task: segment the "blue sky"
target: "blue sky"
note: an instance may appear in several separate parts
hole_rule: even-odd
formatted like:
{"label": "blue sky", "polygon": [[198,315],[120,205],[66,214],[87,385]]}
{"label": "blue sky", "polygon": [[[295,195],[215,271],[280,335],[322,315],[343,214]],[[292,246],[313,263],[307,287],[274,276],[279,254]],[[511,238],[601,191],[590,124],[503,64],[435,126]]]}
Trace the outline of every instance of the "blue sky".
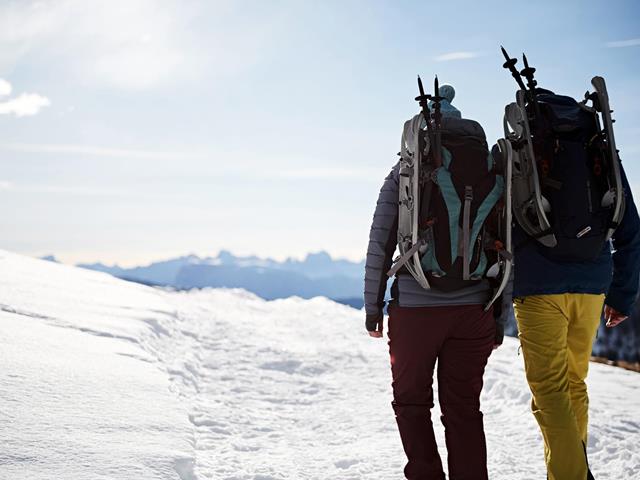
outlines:
{"label": "blue sky", "polygon": [[214,254],[220,249],[284,258],[324,248],[334,255],[357,259],[364,256],[370,221],[380,183],[395,161],[403,122],[417,112],[415,74],[431,79],[434,74],[457,88],[454,104],[468,117],[481,121],[491,142],[500,137],[503,106],[514,98],[515,82],[501,67],[500,43],[516,55],[525,49],[541,85],[564,94],[582,97],[595,73],[607,78],[623,162],[634,188],[640,185],[640,107],[637,90],[640,85],[640,5],[633,1],[498,2],[326,1],[125,1],[91,2],[87,1],[0,2],[0,79],[0,182],[0,248],[33,255],[54,253],[65,262],[100,260],[130,265],[187,253]]}

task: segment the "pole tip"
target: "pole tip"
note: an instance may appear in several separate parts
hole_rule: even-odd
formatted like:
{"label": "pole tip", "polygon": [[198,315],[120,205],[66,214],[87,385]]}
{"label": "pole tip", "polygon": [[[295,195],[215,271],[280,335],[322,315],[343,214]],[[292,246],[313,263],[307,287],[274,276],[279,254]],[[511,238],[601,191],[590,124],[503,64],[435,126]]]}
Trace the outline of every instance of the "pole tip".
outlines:
{"label": "pole tip", "polygon": [[507,62],[506,64],[505,62],[505,68],[509,68],[507,66],[508,63],[513,63],[515,59],[511,59],[511,58],[506,50],[503,46],[501,46],[501,50],[503,55]]}

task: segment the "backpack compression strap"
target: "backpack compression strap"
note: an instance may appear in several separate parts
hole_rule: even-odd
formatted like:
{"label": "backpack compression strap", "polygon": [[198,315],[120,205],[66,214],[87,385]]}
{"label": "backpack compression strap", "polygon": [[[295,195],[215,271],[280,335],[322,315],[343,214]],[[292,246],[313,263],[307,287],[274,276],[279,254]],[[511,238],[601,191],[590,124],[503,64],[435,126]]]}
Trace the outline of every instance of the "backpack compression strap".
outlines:
{"label": "backpack compression strap", "polygon": [[470,276],[469,241],[470,243],[470,214],[471,204],[473,197],[473,190],[472,186],[465,186],[465,198],[463,210],[463,244],[462,248],[463,252],[463,280],[469,280]]}
{"label": "backpack compression strap", "polygon": [[396,259],[394,264],[392,268],[386,273],[390,277],[394,276],[412,257],[426,242],[426,238],[420,238],[418,242],[414,245],[403,255]]}

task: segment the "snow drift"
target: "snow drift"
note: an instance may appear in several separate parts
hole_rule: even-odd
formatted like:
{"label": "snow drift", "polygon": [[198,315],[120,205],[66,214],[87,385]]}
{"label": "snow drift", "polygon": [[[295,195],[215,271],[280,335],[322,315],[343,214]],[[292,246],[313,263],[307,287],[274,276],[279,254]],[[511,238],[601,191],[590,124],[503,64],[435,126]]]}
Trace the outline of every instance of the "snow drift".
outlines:
{"label": "snow drift", "polygon": [[[0,251],[0,445],[0,478],[23,479],[67,478],[80,479],[183,479],[269,480],[284,479],[390,480],[400,478],[404,460],[390,404],[390,373],[385,342],[367,337],[361,312],[322,298],[267,301],[241,290],[164,291],[115,279],[109,275],[43,261]],[[483,406],[488,443],[490,478],[503,480],[545,478],[541,440],[529,408],[530,397],[515,339],[506,339],[504,345],[492,355],[485,379]],[[640,377],[634,373],[594,364],[590,374],[591,410],[590,461],[596,478],[637,478],[640,474]],[[441,427],[436,431],[441,445],[445,445]]]}

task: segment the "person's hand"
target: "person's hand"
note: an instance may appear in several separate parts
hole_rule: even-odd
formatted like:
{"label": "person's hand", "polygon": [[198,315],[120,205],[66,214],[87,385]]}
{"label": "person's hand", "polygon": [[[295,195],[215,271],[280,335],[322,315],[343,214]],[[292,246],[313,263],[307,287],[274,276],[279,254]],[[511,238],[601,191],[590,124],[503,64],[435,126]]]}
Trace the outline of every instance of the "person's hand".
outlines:
{"label": "person's hand", "polygon": [[381,311],[380,314],[371,316],[368,315],[365,324],[370,337],[377,338],[381,338],[383,335],[383,315]]}
{"label": "person's hand", "polygon": [[621,323],[629,317],[624,315],[608,305],[604,305],[604,317],[606,322],[606,326],[610,328],[614,327]]}
{"label": "person's hand", "polygon": [[382,327],[382,323],[380,323],[379,329],[375,331],[370,331],[368,332],[371,337],[377,338],[381,338],[383,335]]}

